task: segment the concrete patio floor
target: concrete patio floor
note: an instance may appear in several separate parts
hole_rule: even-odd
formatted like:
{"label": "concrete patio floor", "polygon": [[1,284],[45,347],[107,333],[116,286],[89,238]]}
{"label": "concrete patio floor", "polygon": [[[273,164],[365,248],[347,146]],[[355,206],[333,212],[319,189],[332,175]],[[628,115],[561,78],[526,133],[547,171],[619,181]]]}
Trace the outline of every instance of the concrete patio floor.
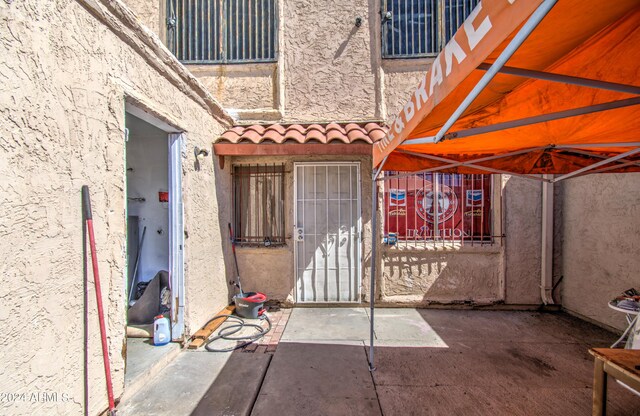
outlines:
{"label": "concrete patio floor", "polygon": [[[591,393],[593,361],[587,352],[590,347],[606,347],[616,339],[615,335],[563,313],[394,309],[376,309],[376,372],[370,373],[367,366],[369,317],[367,308],[295,308],[292,313],[275,354],[184,352],[143,389],[119,405],[119,414],[172,415],[420,415],[585,415],[591,413]],[[640,399],[612,381],[609,385],[608,415],[640,415]]]}

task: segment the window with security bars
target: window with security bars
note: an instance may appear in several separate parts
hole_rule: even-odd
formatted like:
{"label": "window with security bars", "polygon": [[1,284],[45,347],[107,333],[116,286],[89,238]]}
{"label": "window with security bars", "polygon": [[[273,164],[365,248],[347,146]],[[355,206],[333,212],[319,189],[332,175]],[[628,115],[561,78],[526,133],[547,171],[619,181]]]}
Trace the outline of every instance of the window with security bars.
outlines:
{"label": "window with security bars", "polygon": [[278,23],[277,0],[167,0],[168,47],[181,62],[194,64],[229,63],[273,62],[277,60],[277,37]]}
{"label": "window with security bars", "polygon": [[243,245],[256,245],[263,246],[280,245],[285,243],[284,226],[284,165],[268,164],[258,165],[237,165],[233,167],[233,190],[234,236],[236,243]]}
{"label": "window with security bars", "polygon": [[451,38],[480,0],[382,0],[382,52],[383,58],[410,58],[435,56]]}
{"label": "window with security bars", "polygon": [[390,245],[399,245],[403,243],[438,242],[457,242],[463,244],[485,244],[493,242],[492,189],[492,175],[470,174],[423,173],[415,174],[404,174],[396,172],[385,172],[384,188],[385,242]]}

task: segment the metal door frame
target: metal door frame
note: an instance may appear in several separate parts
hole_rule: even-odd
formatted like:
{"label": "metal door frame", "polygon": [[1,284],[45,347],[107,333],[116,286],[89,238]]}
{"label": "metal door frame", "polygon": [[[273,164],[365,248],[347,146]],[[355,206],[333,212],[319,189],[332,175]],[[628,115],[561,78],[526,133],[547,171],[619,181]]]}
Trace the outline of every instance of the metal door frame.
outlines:
{"label": "metal door frame", "polygon": [[169,175],[168,179],[169,189],[169,265],[171,292],[171,312],[172,340],[182,339],[184,335],[185,284],[184,277],[184,216],[182,186],[182,150],[186,140],[186,133],[170,133],[168,137],[168,151]]}
{"label": "metal door frame", "polygon": [[294,299],[295,303],[302,303],[306,305],[321,304],[360,304],[362,300],[362,269],[363,271],[362,254],[363,247],[362,208],[361,175],[361,163],[354,161],[330,161],[326,162],[294,162],[293,169],[293,226],[294,232],[297,227],[298,202],[297,185],[298,180],[297,169],[300,166],[307,167],[330,166],[356,166],[356,200],[358,216],[357,223],[357,236],[356,240],[358,247],[356,251],[358,259],[354,259],[354,264],[358,264],[358,269],[356,273],[357,285],[357,289],[356,300],[350,301],[324,301],[304,302],[298,301],[298,243],[295,239],[295,231],[292,239],[294,246]]}
{"label": "metal door frame", "polygon": [[[169,277],[172,300],[171,305],[171,329],[172,340],[182,340],[184,336],[185,279],[184,272],[184,214],[182,188],[182,178],[183,174],[182,163],[186,153],[184,147],[187,141],[186,133],[179,128],[173,126],[163,121],[155,115],[125,101],[125,114],[131,114],[167,133],[166,145],[168,150],[166,163],[168,164],[168,176],[167,181],[169,197],[168,209],[169,229]],[[127,282],[128,265],[125,259],[125,298],[129,289]],[[125,174],[125,199],[128,194],[126,187],[126,171]],[[125,131],[125,142],[128,141],[128,131]],[[131,242],[125,241],[125,254],[127,246]],[[125,163],[127,154],[125,146]],[[127,203],[125,204],[125,216],[126,212]]]}

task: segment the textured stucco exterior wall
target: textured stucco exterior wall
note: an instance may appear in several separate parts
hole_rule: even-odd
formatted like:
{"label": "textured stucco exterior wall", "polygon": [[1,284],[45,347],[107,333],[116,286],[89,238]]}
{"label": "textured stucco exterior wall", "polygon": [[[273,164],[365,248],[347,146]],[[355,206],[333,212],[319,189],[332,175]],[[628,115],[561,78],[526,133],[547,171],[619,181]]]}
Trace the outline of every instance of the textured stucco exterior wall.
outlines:
{"label": "textured stucco exterior wall", "polygon": [[[285,118],[289,120],[308,121],[325,120],[330,117],[334,120],[363,120],[376,118],[375,109],[375,70],[372,63],[369,11],[369,2],[365,0],[311,1],[305,0],[280,1],[283,19],[281,22],[282,50],[281,56],[284,74]],[[362,27],[355,27],[356,16],[363,17]]]}
{"label": "textured stucco exterior wall", "polygon": [[437,244],[426,249],[400,248],[383,248],[382,256],[384,267],[381,285],[382,301],[423,305],[431,303],[458,303],[489,304],[501,300],[502,294],[501,285],[502,271],[501,264],[503,256],[499,243],[494,246],[484,247],[466,247],[458,249],[437,248]]}
{"label": "textured stucco exterior wall", "polygon": [[166,0],[126,0],[127,5],[136,15],[139,19],[141,23],[155,33],[159,34],[163,33],[164,29],[161,25],[161,21],[164,22],[162,18],[164,14]]}
{"label": "textured stucco exterior wall", "polygon": [[279,86],[277,72],[277,63],[262,63],[260,64],[232,65],[188,65],[189,70],[197,77],[220,102],[226,109],[255,110],[273,110],[277,109]]}
{"label": "textured stucco exterior wall", "polygon": [[382,95],[384,112],[383,116],[387,123],[390,123],[394,117],[398,114],[411,96],[419,84],[422,76],[430,69],[433,59],[427,58],[420,59],[389,59],[381,60],[380,72],[382,80],[381,84],[384,89]]}
{"label": "textured stucco exterior wall", "polygon": [[627,327],[624,314],[612,310],[607,306],[607,302],[625,290],[633,287],[640,289],[640,174],[636,173],[626,174],[602,174],[570,179],[563,184],[563,222],[562,267],[564,278],[562,282],[563,290],[563,306],[568,310],[601,324],[622,330]]}
{"label": "textured stucco exterior wall", "polygon": [[[239,120],[266,123],[274,122],[347,121],[374,119],[390,121],[417,87],[421,76],[430,68],[432,59],[381,59],[380,44],[380,0],[368,0],[328,2],[320,0],[280,1],[279,58],[276,64],[218,65],[188,66],[227,107],[239,111]],[[394,252],[379,251],[385,258],[380,257],[378,295],[380,300],[403,301],[430,298],[426,294],[421,297],[416,291],[422,288],[434,296],[433,300],[443,302],[474,299],[482,302],[505,297],[505,288],[498,285],[499,275],[506,287],[506,304],[540,304],[540,187],[538,183],[513,177],[505,181],[503,190],[506,240],[500,252],[469,253],[456,251],[441,253],[412,253],[409,257],[415,265],[400,271],[384,264],[397,262]],[[272,249],[262,252],[241,249],[239,261],[255,276],[266,276],[261,260],[255,263],[248,257],[265,259],[273,257],[274,274],[293,276],[292,247],[278,254]],[[280,298],[290,291],[288,285],[274,283],[273,287]],[[357,28],[354,21],[357,16],[363,17],[362,27]],[[362,184],[363,195],[370,195],[370,185]],[[436,273],[438,262],[444,262],[449,266]],[[468,266],[476,263],[476,273],[466,272]],[[364,168],[362,176],[365,181],[371,176]],[[364,267],[368,270],[370,261],[365,257]],[[442,286],[438,287],[436,276],[441,276]],[[456,288],[452,283],[457,278],[460,282]],[[405,282],[411,270],[411,283]]]}
{"label": "textured stucco exterior wall", "polygon": [[[275,63],[216,65],[188,65],[189,70],[200,79],[225,108],[236,110],[240,119],[253,122],[266,121],[297,122],[374,120],[389,120],[396,114],[419,83],[421,75],[429,69],[432,59],[380,59],[380,0],[369,0],[330,2],[305,0],[301,1],[280,1],[279,58]],[[128,0],[142,22],[162,36],[166,29],[157,23],[164,21],[164,10],[153,1]],[[363,19],[360,28],[355,26],[356,16]]]}
{"label": "textured stucco exterior wall", "polygon": [[[0,324],[5,335],[0,342],[2,361],[0,368],[0,391],[10,393],[57,393],[57,400],[36,402],[26,401],[0,403],[0,414],[81,414],[83,410],[83,237],[80,189],[86,183],[91,191],[111,363],[116,397],[123,393],[125,329],[125,172],[124,157],[125,97],[186,131],[188,136],[183,165],[185,223],[190,235],[185,241],[187,326],[195,330],[210,316],[226,304],[228,292],[223,278],[225,271],[220,248],[220,231],[216,213],[215,177],[211,158],[205,160],[199,173],[193,167],[193,146],[209,147],[212,136],[223,128],[201,104],[186,96],[187,87],[179,88],[150,66],[149,56],[144,58],[74,0],[0,3],[0,51],[3,81],[0,85],[0,187],[2,210],[0,228],[3,283],[0,292]],[[89,357],[90,415],[103,411],[107,405],[93,283],[89,283]]]}
{"label": "textured stucco exterior wall", "polygon": [[505,229],[505,259],[506,303],[523,304],[540,304],[541,253],[541,214],[542,210],[541,185],[538,181],[523,179],[512,176],[504,178],[504,185],[503,198]]}

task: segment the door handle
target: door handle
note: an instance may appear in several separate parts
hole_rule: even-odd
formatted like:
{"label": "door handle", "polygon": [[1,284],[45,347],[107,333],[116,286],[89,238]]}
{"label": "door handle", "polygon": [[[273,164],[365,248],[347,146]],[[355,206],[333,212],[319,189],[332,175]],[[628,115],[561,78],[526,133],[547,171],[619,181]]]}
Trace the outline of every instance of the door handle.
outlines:
{"label": "door handle", "polygon": [[304,240],[304,229],[301,227],[296,227],[294,230],[294,237],[295,241],[299,242],[303,242]]}

